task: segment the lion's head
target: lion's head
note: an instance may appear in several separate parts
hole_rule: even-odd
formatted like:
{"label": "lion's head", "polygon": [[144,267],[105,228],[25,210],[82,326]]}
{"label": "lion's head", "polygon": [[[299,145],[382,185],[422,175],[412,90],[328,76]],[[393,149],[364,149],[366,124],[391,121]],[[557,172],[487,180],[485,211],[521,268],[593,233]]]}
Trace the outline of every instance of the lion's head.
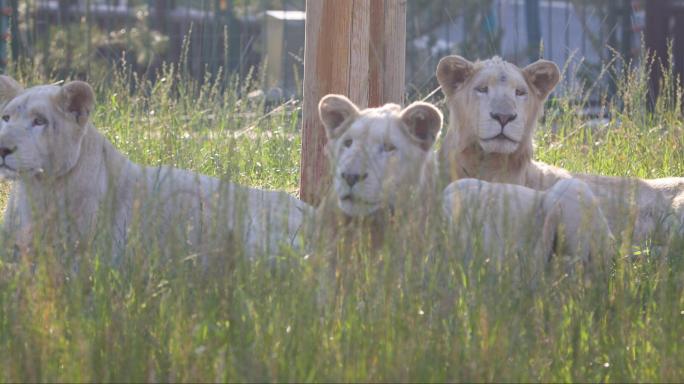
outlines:
{"label": "lion's head", "polygon": [[424,165],[439,134],[442,122],[442,114],[431,104],[416,102],[402,110],[398,105],[388,104],[382,107],[361,110],[343,95],[328,95],[321,100],[319,106],[320,117],[325,127],[328,140],[326,148],[332,171],[334,192],[339,208],[348,216],[362,216],[370,214],[383,207],[394,206],[401,193],[407,193],[420,185]]}
{"label": "lion's head", "polygon": [[456,128],[459,141],[462,145],[478,144],[485,153],[511,154],[519,150],[531,149],[532,136],[545,99],[561,79],[559,69],[552,61],[540,60],[522,69],[497,57],[473,63],[459,56],[447,56],[440,60],[436,72],[437,78],[446,97],[450,113],[450,130]]}
{"label": "lion's head", "polygon": [[94,95],[90,86],[86,83],[78,81],[71,82],[61,87],[52,85],[40,86],[24,89],[10,77],[0,75],[0,105],[4,105],[0,117],[0,178],[14,179],[21,175],[28,177],[58,177],[67,173],[76,163],[80,154],[82,140],[94,105]]}

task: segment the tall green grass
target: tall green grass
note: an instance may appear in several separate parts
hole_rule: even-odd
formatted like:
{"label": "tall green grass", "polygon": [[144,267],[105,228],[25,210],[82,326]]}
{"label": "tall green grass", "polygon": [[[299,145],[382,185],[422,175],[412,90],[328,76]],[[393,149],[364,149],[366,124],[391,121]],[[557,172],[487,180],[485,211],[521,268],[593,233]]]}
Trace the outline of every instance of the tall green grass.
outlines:
{"label": "tall green grass", "polygon": [[[681,381],[684,377],[684,240],[675,238],[669,246],[613,256],[613,265],[586,276],[582,273],[567,275],[553,267],[537,280],[524,279],[525,254],[496,263],[481,254],[469,259],[438,222],[422,231],[400,222],[391,224],[388,239],[379,251],[370,251],[363,243],[351,244],[350,251],[337,256],[332,274],[335,289],[324,286],[331,261],[320,251],[305,255],[284,248],[275,260],[249,260],[228,250],[204,269],[181,257],[158,263],[158,250],[133,241],[129,262],[118,268],[110,267],[107,242],[95,242],[91,248],[80,251],[81,265],[76,271],[63,262],[72,256],[46,245],[12,263],[12,250],[0,250],[0,381],[600,381]],[[120,71],[105,81],[93,80],[99,102],[93,117],[95,125],[132,160],[149,165],[169,164],[255,186],[296,191],[300,156],[299,101],[294,101],[269,114],[261,102],[244,97],[257,81],[211,79],[203,86],[168,65],[155,84]],[[646,177],[684,174],[684,136],[682,132],[681,91],[670,76],[664,81],[668,99],[660,99],[653,114],[645,104],[646,66],[606,71],[618,80],[618,98],[604,102],[611,115],[605,126],[593,128],[579,114],[581,107],[569,97],[553,100],[537,136],[537,158],[576,171]],[[18,75],[25,83],[34,84],[48,80]]]}

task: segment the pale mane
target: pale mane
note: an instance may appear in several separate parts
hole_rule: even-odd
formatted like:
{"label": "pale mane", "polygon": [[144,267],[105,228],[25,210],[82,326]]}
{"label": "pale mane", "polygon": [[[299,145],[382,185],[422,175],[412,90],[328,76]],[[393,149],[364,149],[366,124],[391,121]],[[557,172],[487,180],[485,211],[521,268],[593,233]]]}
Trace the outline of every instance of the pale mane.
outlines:
{"label": "pale mane", "polygon": [[[490,181],[523,184],[528,167],[533,155],[533,137],[546,95],[534,89],[520,69],[498,57],[468,64],[468,68],[462,70],[462,77],[450,78],[444,74],[441,78],[443,89],[448,96],[449,126],[439,153],[442,179],[448,181],[466,177],[475,177]],[[507,149],[503,154],[483,148],[480,126],[488,121],[493,110],[508,107],[514,103],[518,104],[509,112],[516,115],[515,120],[506,125],[517,124],[515,135],[518,141],[513,150]],[[526,100],[522,101],[513,100],[516,86],[526,86]],[[476,92],[476,88],[486,83],[490,89],[490,93],[482,94]],[[442,63],[442,70],[445,74],[450,70],[449,63]],[[501,96],[506,89],[510,89],[507,99]]]}
{"label": "pale mane", "polygon": [[[574,174],[560,168],[534,160],[533,136],[546,99],[560,79],[560,72],[555,64],[542,59],[522,69],[497,57],[485,61],[471,62],[459,56],[447,56],[440,61],[436,74],[449,106],[449,126],[439,153],[441,182],[445,184],[461,178],[475,178],[487,181],[522,185],[538,190],[547,190],[560,180],[574,177],[585,181],[597,197],[614,233],[622,233],[639,243],[653,237],[666,238],[671,231],[683,227],[684,209],[680,202],[684,197],[684,178],[672,178],[648,180],[609,177],[596,175]],[[501,139],[491,139],[498,131],[503,135]]]}

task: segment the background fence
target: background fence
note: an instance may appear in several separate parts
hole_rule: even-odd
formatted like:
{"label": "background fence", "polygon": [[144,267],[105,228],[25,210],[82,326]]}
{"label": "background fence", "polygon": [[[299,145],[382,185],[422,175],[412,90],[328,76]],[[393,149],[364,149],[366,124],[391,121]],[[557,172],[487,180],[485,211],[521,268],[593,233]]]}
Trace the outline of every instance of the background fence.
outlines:
{"label": "background fence", "polygon": [[[0,53],[12,64],[27,62],[49,78],[102,76],[114,66],[126,62],[136,73],[152,75],[165,62],[182,62],[187,70],[199,79],[218,73],[219,69],[244,76],[254,69],[263,69],[264,88],[273,90],[274,94],[287,96],[300,94],[303,69],[304,19],[304,0],[0,0],[1,14],[13,16],[8,24],[12,49],[4,51],[0,42]],[[433,74],[439,57],[456,52],[469,58],[488,57],[496,53],[521,66],[542,56],[561,65],[568,63],[569,82],[578,78],[594,79],[604,62],[616,52],[627,59],[639,56],[646,16],[644,9],[647,0],[590,1],[586,0],[408,0],[406,78],[409,93],[424,94],[436,86]],[[660,4],[671,4],[671,10],[681,9],[681,1],[658,0]],[[665,19],[662,34],[672,34]],[[673,28],[683,28],[683,21]]]}

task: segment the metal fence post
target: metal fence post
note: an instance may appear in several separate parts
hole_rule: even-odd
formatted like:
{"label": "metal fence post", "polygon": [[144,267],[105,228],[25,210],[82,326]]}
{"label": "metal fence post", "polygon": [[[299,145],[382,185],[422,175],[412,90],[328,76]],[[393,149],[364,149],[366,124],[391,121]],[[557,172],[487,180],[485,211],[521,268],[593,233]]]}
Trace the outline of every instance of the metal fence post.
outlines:
{"label": "metal fence post", "polygon": [[670,2],[664,0],[662,1],[646,1],[645,6],[646,26],[644,38],[646,47],[656,60],[655,65],[651,67],[649,105],[652,109],[655,105],[655,101],[659,92],[659,82],[662,76],[661,64],[667,65],[667,43],[668,25],[669,17],[668,13]]}
{"label": "metal fence post", "polygon": [[538,59],[540,55],[541,32],[540,21],[539,0],[525,0],[525,17],[527,25],[528,55],[530,61],[532,62]]}
{"label": "metal fence post", "polygon": [[19,37],[19,21],[18,4],[18,0],[10,0],[10,7],[12,11],[10,22],[10,30],[12,45],[11,43],[12,59],[15,66],[22,52],[22,46],[21,41]]}
{"label": "metal fence post", "polygon": [[12,9],[9,5],[9,0],[0,0],[0,73],[5,73],[8,61],[8,42],[10,38],[9,30],[10,22],[10,17],[12,14]]}

